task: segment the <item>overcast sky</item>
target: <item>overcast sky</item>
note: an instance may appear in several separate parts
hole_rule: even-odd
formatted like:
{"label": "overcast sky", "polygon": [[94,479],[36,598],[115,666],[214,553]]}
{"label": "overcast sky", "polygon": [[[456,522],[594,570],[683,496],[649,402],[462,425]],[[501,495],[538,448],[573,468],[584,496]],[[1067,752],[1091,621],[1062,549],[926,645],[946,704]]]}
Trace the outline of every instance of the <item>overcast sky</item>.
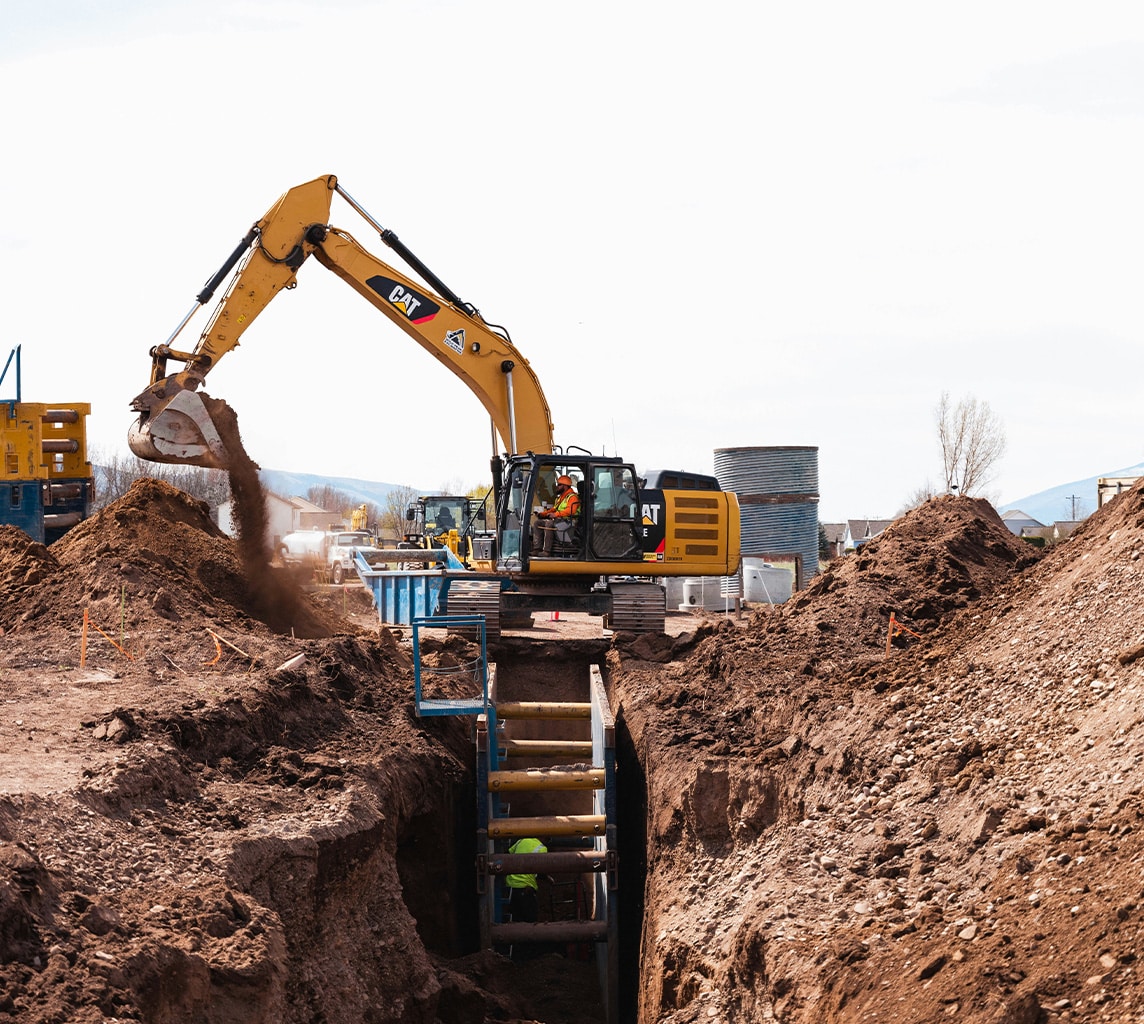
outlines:
{"label": "overcast sky", "polygon": [[[21,343],[25,401],[90,401],[90,441],[100,452],[125,452],[131,399],[148,384],[149,347],[165,341],[239,239],[285,189],[330,172],[460,295],[508,331],[541,378],[561,443],[624,456],[639,468],[712,469],[715,448],[818,445],[822,520],[892,516],[924,483],[942,483],[934,413],[942,391],[987,401],[1005,424],[1009,447],[990,490],[999,503],[1144,460],[1140,391],[1144,217],[1144,19],[1135,3],[593,3],[311,0],[0,0],[0,121],[3,125],[0,360]],[[206,390],[236,409],[250,455],[264,467],[399,482],[427,489],[486,479],[490,429],[483,409],[462,383],[313,260],[209,376]],[[335,197],[332,220],[381,257],[401,265],[348,206]],[[193,347],[209,308],[178,339]]]}

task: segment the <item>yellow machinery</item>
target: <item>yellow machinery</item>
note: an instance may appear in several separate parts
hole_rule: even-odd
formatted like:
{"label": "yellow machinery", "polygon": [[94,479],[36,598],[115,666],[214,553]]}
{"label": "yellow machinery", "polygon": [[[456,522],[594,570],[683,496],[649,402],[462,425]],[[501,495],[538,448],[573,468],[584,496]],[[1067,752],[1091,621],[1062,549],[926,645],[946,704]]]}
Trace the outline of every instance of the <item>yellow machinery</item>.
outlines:
{"label": "yellow machinery", "polygon": [[[128,435],[131,449],[143,459],[225,468],[230,458],[199,389],[217,362],[233,349],[261,311],[280,293],[297,286],[297,271],[311,256],[349,285],[465,383],[488,412],[503,448],[492,456],[496,529],[474,541],[473,570],[462,587],[441,590],[439,612],[486,615],[494,636],[502,612],[514,617],[540,610],[584,610],[609,617],[614,628],[663,629],[664,597],[656,577],[730,575],[739,564],[739,516],[736,495],[721,490],[713,477],[699,477],[696,490],[644,489],[631,463],[554,445],[551,414],[537,376],[503,329],[487,323],[474,306],[459,299],[390,231],[384,228],[329,174],[288,190],[252,228],[203,290],[168,341],[153,348],[150,385],[131,402],[139,417]],[[338,193],[424,281],[415,280],[371,255],[346,231],[329,223],[333,194]],[[534,515],[554,500],[555,481],[569,475],[581,498],[574,528],[563,530],[548,554],[535,540]],[[171,347],[183,328],[233,270],[232,279],[192,352]],[[169,361],[183,364],[169,373]]]}
{"label": "yellow machinery", "polygon": [[94,492],[91,464],[87,461],[86,418],[90,413],[90,403],[35,403],[22,401],[20,397],[20,350],[18,346],[11,353],[0,377],[0,383],[15,360],[16,398],[0,400],[0,448],[3,458],[0,480],[4,488],[0,495],[0,522],[17,526],[37,541],[49,544],[89,515]]}

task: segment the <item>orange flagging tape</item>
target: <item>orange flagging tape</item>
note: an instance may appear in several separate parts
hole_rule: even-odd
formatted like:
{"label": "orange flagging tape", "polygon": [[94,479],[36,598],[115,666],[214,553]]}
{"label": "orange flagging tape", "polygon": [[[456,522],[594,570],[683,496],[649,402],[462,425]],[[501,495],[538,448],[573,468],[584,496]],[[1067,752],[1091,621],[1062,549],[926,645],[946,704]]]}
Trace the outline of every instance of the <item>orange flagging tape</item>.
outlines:
{"label": "orange flagging tape", "polygon": [[81,641],[81,667],[84,667],[86,656],[86,650],[87,630],[89,626],[97,631],[106,639],[129,660],[134,660],[133,656],[116,642],[98,626],[90,622],[87,608],[84,609],[83,631]]}
{"label": "orange flagging tape", "polygon": [[203,664],[207,666],[214,665],[221,659],[222,649],[219,639],[213,632],[208,629],[207,631],[215,641],[217,652],[215,658],[205,662]]}
{"label": "orange flagging tape", "polygon": [[215,641],[216,644],[217,654],[215,658],[204,664],[212,665],[220,660],[222,653],[221,645],[224,644],[245,658],[251,659],[251,668],[253,668],[257,659],[232,643],[219,635],[207,627],[207,631]]}
{"label": "orange flagging tape", "polygon": [[915,638],[922,639],[920,635],[906,627],[896,619],[895,613],[891,612],[889,622],[889,626],[886,644],[886,653],[888,656],[891,652],[892,642],[893,638],[903,632],[908,633]]}

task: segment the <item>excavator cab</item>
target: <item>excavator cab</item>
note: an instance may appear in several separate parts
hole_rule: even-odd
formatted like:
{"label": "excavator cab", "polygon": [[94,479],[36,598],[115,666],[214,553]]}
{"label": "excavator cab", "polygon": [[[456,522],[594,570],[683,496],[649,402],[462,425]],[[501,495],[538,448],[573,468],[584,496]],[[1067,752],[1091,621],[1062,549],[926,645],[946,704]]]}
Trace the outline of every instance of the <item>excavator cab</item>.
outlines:
{"label": "excavator cab", "polygon": [[[638,479],[632,466],[614,458],[550,454],[519,456],[508,459],[498,512],[498,569],[512,571],[544,569],[551,572],[583,573],[583,563],[643,561],[641,502]],[[563,476],[569,479],[578,499],[576,514],[564,517],[545,516],[559,502],[559,481]]]}

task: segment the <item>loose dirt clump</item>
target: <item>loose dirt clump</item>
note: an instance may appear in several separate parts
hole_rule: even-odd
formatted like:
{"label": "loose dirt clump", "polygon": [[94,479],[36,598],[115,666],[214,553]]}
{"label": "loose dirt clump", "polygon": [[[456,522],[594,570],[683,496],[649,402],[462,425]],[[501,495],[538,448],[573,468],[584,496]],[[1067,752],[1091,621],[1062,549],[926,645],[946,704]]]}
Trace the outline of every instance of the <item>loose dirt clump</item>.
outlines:
{"label": "loose dirt clump", "polygon": [[227,469],[237,531],[238,552],[246,575],[246,587],[251,614],[265,622],[277,632],[293,631],[302,635],[324,635],[311,630],[322,627],[299,626],[299,622],[312,618],[312,610],[307,607],[301,592],[289,576],[271,566],[272,555],[268,541],[268,522],[264,492],[258,474],[259,467],[245,451],[235,413],[226,403],[203,394],[201,398],[218,430],[228,457]]}

